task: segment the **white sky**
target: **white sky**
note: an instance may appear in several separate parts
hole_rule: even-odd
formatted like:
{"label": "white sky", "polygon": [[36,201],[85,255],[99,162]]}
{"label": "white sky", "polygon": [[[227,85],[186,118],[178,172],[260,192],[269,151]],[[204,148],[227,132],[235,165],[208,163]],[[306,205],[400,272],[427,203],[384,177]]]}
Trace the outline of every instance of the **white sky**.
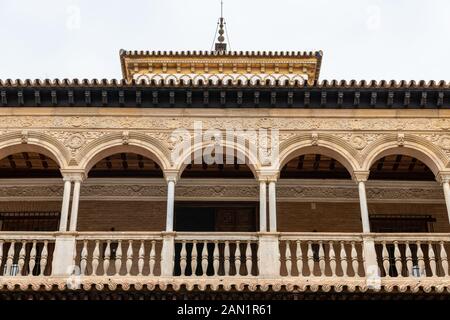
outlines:
{"label": "white sky", "polygon": [[[442,0],[224,0],[226,17],[232,50],[248,50],[297,51],[324,50],[321,79],[361,79],[450,80],[450,1]],[[220,10],[220,0],[0,0],[0,79],[19,78],[121,78],[119,58],[119,49],[136,50],[210,50]]]}

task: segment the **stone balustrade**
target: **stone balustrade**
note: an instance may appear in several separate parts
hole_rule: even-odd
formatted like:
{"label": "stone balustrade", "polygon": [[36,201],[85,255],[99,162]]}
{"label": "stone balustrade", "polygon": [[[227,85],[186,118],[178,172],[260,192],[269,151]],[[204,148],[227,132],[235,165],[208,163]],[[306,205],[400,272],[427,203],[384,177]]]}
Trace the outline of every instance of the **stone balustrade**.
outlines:
{"label": "stone balustrade", "polygon": [[201,234],[177,233],[175,240],[175,275],[186,276],[254,276],[258,275],[258,239],[256,234],[246,233],[217,233]]}
{"label": "stone balustrade", "polygon": [[401,278],[414,277],[449,277],[448,253],[450,250],[450,236],[447,234],[429,234],[425,235],[417,234],[378,234],[372,237],[375,241],[375,249],[377,253],[377,259],[378,265],[381,271],[381,276],[386,278],[397,277]]}
{"label": "stone balustrade", "polygon": [[51,274],[51,262],[53,259],[53,254],[55,241],[55,237],[53,233],[33,232],[0,232],[0,276],[43,276]]}
{"label": "stone balustrade", "polygon": [[[158,232],[0,232],[0,278],[67,277],[74,274],[84,277],[115,277],[119,278],[146,277],[172,279],[220,278],[287,279],[350,279],[363,280],[375,275],[382,281],[417,280],[421,278],[436,279],[436,283],[449,277],[448,255],[450,248],[450,234],[423,234],[331,233],[272,233],[176,232],[170,233]],[[68,252],[72,254],[72,258],[67,260]],[[58,251],[65,253],[60,258]],[[274,238],[276,246],[271,246]],[[55,270],[68,270],[62,273]]]}
{"label": "stone balustrade", "polygon": [[357,277],[364,276],[363,239],[361,235],[345,235],[310,233],[286,233],[281,235],[280,240],[280,248],[282,264],[281,273],[282,276],[313,277]]}

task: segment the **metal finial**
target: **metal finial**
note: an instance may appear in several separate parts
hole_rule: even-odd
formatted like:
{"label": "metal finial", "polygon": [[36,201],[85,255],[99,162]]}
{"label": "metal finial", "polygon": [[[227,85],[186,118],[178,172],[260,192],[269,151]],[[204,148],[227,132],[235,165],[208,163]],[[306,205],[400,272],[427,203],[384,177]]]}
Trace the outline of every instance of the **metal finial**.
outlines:
{"label": "metal finial", "polygon": [[219,27],[218,30],[218,36],[217,41],[215,45],[215,51],[223,53],[227,50],[227,45],[225,42],[225,38],[224,33],[225,35],[225,28],[224,30],[225,24],[225,20],[223,16],[223,0],[221,0],[221,15],[218,22]]}

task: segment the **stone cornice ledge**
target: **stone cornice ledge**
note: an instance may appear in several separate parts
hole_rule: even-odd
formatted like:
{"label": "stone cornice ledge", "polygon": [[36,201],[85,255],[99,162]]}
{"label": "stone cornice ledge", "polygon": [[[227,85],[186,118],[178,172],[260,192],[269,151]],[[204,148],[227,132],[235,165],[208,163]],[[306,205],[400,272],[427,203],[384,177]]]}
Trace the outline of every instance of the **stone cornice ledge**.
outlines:
{"label": "stone cornice ledge", "polygon": [[56,277],[0,277],[0,291],[13,291],[19,289],[23,291],[31,290],[36,291],[50,291],[56,289],[61,291],[70,290],[66,284],[80,284],[76,290],[107,290],[114,291],[119,288],[126,291],[131,289],[136,290],[173,290],[178,291],[183,288],[189,291],[197,290],[228,291],[241,291],[248,290],[253,292],[257,291],[264,292],[268,291],[277,292],[282,290],[289,292],[383,292],[416,293],[420,292],[427,293],[450,293],[450,277],[441,277],[416,279],[388,278],[381,279],[381,285],[379,290],[371,289],[368,284],[366,278],[360,277],[316,277],[312,278],[306,277],[299,278],[295,277],[282,277],[273,279],[252,277],[227,277],[201,278],[126,276],[83,276],[78,278]]}

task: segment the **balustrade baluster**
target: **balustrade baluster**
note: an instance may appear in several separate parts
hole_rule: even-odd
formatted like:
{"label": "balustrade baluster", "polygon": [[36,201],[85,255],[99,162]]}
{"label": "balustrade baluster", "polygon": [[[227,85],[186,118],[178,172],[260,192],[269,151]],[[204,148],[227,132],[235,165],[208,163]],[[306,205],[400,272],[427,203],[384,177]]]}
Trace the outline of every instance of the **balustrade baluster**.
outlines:
{"label": "balustrade baluster", "polygon": [[[2,265],[3,259],[3,247],[4,241],[2,240],[0,240],[0,266]],[[0,269],[0,275],[3,275],[3,270]]]}
{"label": "balustrade baluster", "polygon": [[322,241],[319,241],[319,264],[320,276],[324,276],[325,274],[325,260],[324,245]]}
{"label": "balustrade baluster", "polygon": [[348,275],[348,267],[347,254],[345,248],[345,242],[343,241],[341,241],[340,260],[341,266],[343,273],[343,277],[347,277]]}
{"label": "balustrade baluster", "polygon": [[291,255],[290,242],[288,239],[285,243],[286,246],[285,251],[285,258],[286,262],[287,276],[291,276],[292,274],[292,266]]}
{"label": "balustrade baluster", "polygon": [[185,276],[186,275],[187,259],[186,242],[184,239],[182,242],[182,245],[180,253],[180,262],[181,276]]}
{"label": "balustrade baluster", "polygon": [[134,241],[130,240],[128,242],[127,256],[126,265],[126,275],[129,276],[130,274],[133,262],[133,255],[134,257],[133,250],[133,242]]}
{"label": "balustrade baluster", "polygon": [[108,275],[108,270],[110,265],[111,249],[111,241],[109,240],[107,240],[107,242],[104,254],[103,267],[103,275]]}
{"label": "balustrade baluster", "polygon": [[[31,247],[30,256],[28,267],[29,268],[28,275],[31,276],[33,275],[33,271],[35,267],[36,263],[36,254],[37,252],[36,247],[37,241],[35,240],[33,240],[32,249]],[[1,258],[0,260],[0,266],[1,264]]]}
{"label": "balustrade baluster", "polygon": [[[440,258],[441,264],[443,271],[443,276],[447,277],[449,275],[449,271],[448,269],[449,267],[448,262],[447,255],[443,241],[440,241]],[[0,260],[1,262],[1,258]]]}
{"label": "balustrade baluster", "polygon": [[406,247],[405,253],[406,259],[406,263],[408,275],[407,276],[411,277],[413,274],[413,267],[412,254],[409,241],[406,241],[405,245]]}
{"label": "balustrade baluster", "polygon": [[88,247],[87,249],[88,241],[84,239],[83,246],[81,253],[80,270],[82,275],[85,275],[86,273],[87,264],[88,254]]}
{"label": "balustrade baluster", "polygon": [[246,252],[245,251],[246,259],[246,265],[247,275],[250,276],[252,275],[252,254],[251,245],[251,241],[247,241]]}
{"label": "balustrade baluster", "polygon": [[219,261],[220,263],[219,256],[219,243],[218,241],[214,241],[213,259],[213,263],[214,275],[216,276],[218,275],[219,267]]}
{"label": "balustrade baluster", "polygon": [[309,276],[314,276],[314,254],[312,248],[312,242],[310,241],[308,241],[308,249],[307,253],[308,263]]}
{"label": "balustrade baluster", "polygon": [[93,252],[92,263],[92,275],[97,275],[98,267],[99,266],[100,250],[99,248],[100,244],[99,240],[96,240],[95,243],[95,247]]}
{"label": "balustrade baluster", "polygon": [[23,267],[25,263],[26,251],[26,241],[24,240],[23,239],[20,245],[21,247],[19,252],[18,265],[17,275],[20,276],[22,275]]}
{"label": "balustrade baluster", "polygon": [[301,244],[300,240],[297,240],[296,243],[296,265],[298,272],[298,276],[302,276],[303,270],[303,260],[302,253]]}
{"label": "balustrade baluster", "polygon": [[149,272],[151,276],[153,276],[155,275],[155,271],[156,257],[156,241],[153,240],[151,243],[150,257],[149,264]]}
{"label": "balustrade baluster", "polygon": [[435,254],[433,246],[433,244],[430,240],[428,243],[428,254],[430,266],[431,272],[432,277],[438,276],[437,275],[437,271],[438,273],[437,267]]}
{"label": "balustrade baluster", "polygon": [[419,241],[416,242],[417,248],[417,255],[419,271],[419,276],[425,275],[425,266],[424,255],[421,246],[421,242]]}
{"label": "balustrade baluster", "polygon": [[41,252],[40,267],[40,275],[42,276],[44,275],[47,264],[48,252],[48,241],[46,240],[45,239],[43,248]]}
{"label": "balustrade baluster", "polygon": [[13,274],[11,274],[11,270],[13,263],[13,261],[15,253],[15,240],[12,240],[8,251],[6,265],[6,273],[5,275],[9,276]]}
{"label": "balustrade baluster", "polygon": [[202,276],[206,276],[207,275],[208,259],[208,254],[207,243],[208,242],[204,241],[202,251],[202,256],[201,267],[202,269],[201,274]]}
{"label": "balustrade baluster", "polygon": [[398,245],[398,241],[394,241],[394,254],[395,264],[394,264],[397,276],[400,277],[402,277],[402,267],[401,254]]}
{"label": "balustrade baluster", "polygon": [[122,240],[118,240],[117,245],[117,247],[115,257],[115,268],[116,276],[119,276],[120,274],[121,269],[122,265]]}
{"label": "balustrade baluster", "polygon": [[334,248],[333,243],[333,241],[329,241],[329,257],[331,273],[331,276],[336,276],[336,257]]}
{"label": "balustrade baluster", "polygon": [[195,240],[194,239],[193,244],[191,256],[191,264],[192,276],[196,276],[196,272],[198,264],[197,258],[198,254],[197,247],[197,241]]}
{"label": "balustrade baluster", "polygon": [[229,276],[230,274],[230,254],[229,241],[225,241],[224,254],[224,270],[225,276]]}
{"label": "balustrade baluster", "polygon": [[140,245],[138,253],[138,276],[142,276],[143,272],[144,263],[145,255],[145,249],[144,240],[140,240]]}
{"label": "balustrade baluster", "polygon": [[238,276],[240,275],[241,261],[240,241],[236,241],[235,259],[235,261],[236,275]]}
{"label": "balustrade baluster", "polygon": [[352,267],[354,272],[354,276],[357,277],[359,277],[359,264],[357,252],[356,248],[355,243],[353,240],[351,243],[351,251]]}
{"label": "balustrade baluster", "polygon": [[389,253],[387,249],[387,246],[385,241],[383,241],[382,244],[383,247],[382,252],[383,266],[385,273],[386,277],[390,277],[390,262]]}

